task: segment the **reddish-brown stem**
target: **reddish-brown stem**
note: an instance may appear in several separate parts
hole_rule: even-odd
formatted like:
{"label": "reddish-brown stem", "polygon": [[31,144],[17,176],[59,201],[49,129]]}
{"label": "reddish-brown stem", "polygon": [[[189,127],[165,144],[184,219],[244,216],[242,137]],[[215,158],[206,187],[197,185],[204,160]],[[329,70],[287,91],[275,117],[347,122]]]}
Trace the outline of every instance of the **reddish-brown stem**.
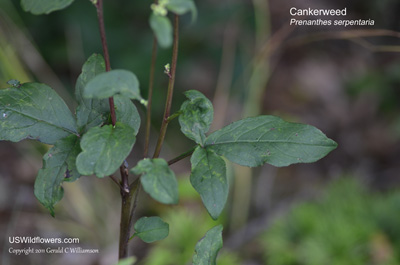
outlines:
{"label": "reddish-brown stem", "polygon": [[176,70],[177,60],[178,54],[179,32],[179,16],[175,14],[174,19],[174,24],[173,45],[173,49],[171,67],[171,77],[169,80],[167,95],[164,113],[163,119],[158,140],[153,157],[154,158],[160,157],[159,156],[165,136],[168,124],[168,117],[170,116],[170,112],[172,101],[174,86]]}
{"label": "reddish-brown stem", "polygon": [[120,173],[122,177],[121,186],[121,193],[129,193],[130,189],[129,188],[128,177],[129,173],[125,165],[121,165],[120,168]]}
{"label": "reddish-brown stem", "polygon": [[[102,45],[105,62],[106,70],[107,72],[111,70],[109,54],[108,49],[106,36],[104,23],[103,8],[103,0],[98,0],[96,5],[98,21],[99,24],[100,34]],[[113,97],[110,97],[109,100],[110,112],[112,124],[114,127],[116,123],[116,118],[114,102]]]}
{"label": "reddish-brown stem", "polygon": [[133,192],[129,185],[128,180],[128,171],[125,165],[121,165],[120,169],[121,179],[121,187],[120,191],[121,195],[121,211],[120,230],[119,253],[119,260],[126,258],[128,255],[128,243],[130,234],[131,224],[130,222],[131,218],[131,208],[133,196]]}
{"label": "reddish-brown stem", "polygon": [[[119,250],[119,259],[122,259],[128,256],[128,243],[130,232],[130,218],[132,201],[133,195],[130,191],[128,180],[128,172],[125,166],[121,165],[120,169],[121,179],[120,189],[121,195],[121,203],[122,201],[121,210],[120,235]],[[102,46],[105,62],[106,70],[107,72],[111,70],[110,61],[107,43],[104,23],[103,8],[103,0],[98,0],[95,6],[96,6]],[[113,97],[110,97],[109,101],[110,112],[112,124],[114,127],[116,123],[116,116],[114,102]]]}
{"label": "reddish-brown stem", "polygon": [[116,115],[115,110],[114,101],[113,97],[110,97],[109,100],[110,112],[112,125],[115,126],[116,122]]}
{"label": "reddish-brown stem", "polygon": [[134,192],[130,192],[128,193],[122,192],[122,188],[121,190],[121,196],[122,200],[121,209],[120,233],[119,246],[119,258],[120,260],[126,258],[128,255],[128,243],[130,235],[130,231],[131,227],[130,225],[131,217],[131,207],[132,203],[133,195]]}

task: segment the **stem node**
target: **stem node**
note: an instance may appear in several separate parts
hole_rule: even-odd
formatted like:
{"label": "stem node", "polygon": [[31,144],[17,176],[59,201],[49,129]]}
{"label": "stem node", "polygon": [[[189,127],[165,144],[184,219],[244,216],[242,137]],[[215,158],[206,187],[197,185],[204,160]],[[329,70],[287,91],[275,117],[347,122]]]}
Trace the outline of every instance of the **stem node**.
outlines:
{"label": "stem node", "polygon": [[175,14],[174,19],[174,24],[173,45],[172,62],[170,71],[171,77],[169,81],[166,101],[163,121],[161,126],[160,133],[153,157],[154,158],[160,157],[159,156],[166,133],[168,122],[168,118],[170,115],[170,111],[172,103],[173,92],[174,88],[175,77],[177,61],[178,54],[179,32],[179,16]]}

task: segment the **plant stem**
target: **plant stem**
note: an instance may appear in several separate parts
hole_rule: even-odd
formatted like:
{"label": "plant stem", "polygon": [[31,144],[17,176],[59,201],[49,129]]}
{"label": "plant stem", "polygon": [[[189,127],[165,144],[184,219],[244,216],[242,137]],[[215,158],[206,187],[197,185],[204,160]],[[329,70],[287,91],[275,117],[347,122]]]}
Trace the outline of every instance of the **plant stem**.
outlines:
{"label": "plant stem", "polygon": [[122,192],[122,189],[121,192],[122,201],[121,208],[121,215],[120,230],[119,251],[119,258],[120,260],[126,258],[128,255],[128,244],[130,233],[131,208],[133,195],[134,192],[128,192],[130,193]]}
{"label": "plant stem", "polygon": [[[108,49],[106,36],[104,23],[103,6],[103,0],[98,0],[96,5],[98,21],[99,26],[102,45],[105,62],[106,70],[107,72],[111,70],[109,54]],[[110,111],[112,123],[114,127],[116,123],[116,118],[114,102],[113,97],[110,97],[109,100]]]}
{"label": "plant stem", "polygon": [[174,19],[174,24],[173,45],[173,49],[171,67],[171,77],[169,80],[167,95],[163,119],[158,140],[153,157],[154,158],[160,157],[159,156],[165,136],[168,124],[168,117],[170,116],[170,112],[172,101],[174,86],[176,70],[177,60],[178,54],[179,32],[179,16],[175,14]]}
{"label": "plant stem", "polygon": [[[121,198],[121,214],[120,231],[119,254],[119,259],[127,258],[128,254],[128,243],[130,232],[130,216],[132,200],[133,196],[133,192],[130,192],[130,189],[128,181],[128,172],[124,164],[120,166],[121,182],[120,186]],[[98,0],[96,4],[97,14],[103,51],[105,62],[107,72],[111,70],[110,61],[107,43],[104,23],[103,8],[103,0]],[[116,116],[114,102],[113,97],[110,97],[109,101],[110,112],[112,124],[114,127],[116,123]]]}
{"label": "plant stem", "polygon": [[124,164],[120,166],[120,174],[122,179],[121,180],[121,193],[129,193],[130,191],[130,189],[128,181],[128,177],[129,173],[125,165]]}
{"label": "plant stem", "polygon": [[[128,243],[130,238],[130,234],[131,228],[133,224],[133,217],[136,207],[138,199],[140,188],[140,179],[138,178],[131,184],[130,188],[129,193],[121,193],[122,198],[121,213],[120,233],[119,252],[119,260],[126,258],[128,255]],[[135,194],[135,197],[132,195]]]}
{"label": "plant stem", "polygon": [[100,31],[101,40],[102,44],[103,52],[105,61],[106,71],[110,71],[111,69],[109,55],[107,41],[106,36],[104,23],[103,6],[103,0],[98,0],[96,6],[97,10],[97,14]]}
{"label": "plant stem", "polygon": [[108,176],[111,178],[113,182],[114,182],[119,186],[117,187],[121,187],[121,185],[117,178],[113,175]]}
{"label": "plant stem", "polygon": [[195,146],[190,150],[169,161],[168,160],[168,165],[171,165],[191,155],[192,155],[197,146],[197,145]]}
{"label": "plant stem", "polygon": [[129,227],[131,228],[133,226],[133,222],[134,218],[133,217],[137,206],[138,200],[139,195],[141,187],[140,178],[138,178],[135,182],[134,186],[131,189],[132,193],[136,191],[135,196],[133,200],[133,204],[130,215]]}
{"label": "plant stem", "polygon": [[157,41],[156,37],[154,37],[153,42],[152,55],[150,73],[149,83],[148,94],[148,101],[146,117],[146,131],[145,138],[144,155],[143,155],[145,158],[148,157],[149,144],[150,140],[151,114],[152,100],[153,93],[154,81],[155,66],[157,55]]}

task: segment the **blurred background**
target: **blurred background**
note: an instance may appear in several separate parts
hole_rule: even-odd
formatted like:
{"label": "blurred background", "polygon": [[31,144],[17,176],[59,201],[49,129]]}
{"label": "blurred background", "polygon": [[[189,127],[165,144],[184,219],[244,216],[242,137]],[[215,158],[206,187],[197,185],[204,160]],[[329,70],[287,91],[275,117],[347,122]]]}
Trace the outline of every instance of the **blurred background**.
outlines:
{"label": "blurred background", "polygon": [[[190,15],[182,17],[176,88],[172,111],[178,110],[184,99],[183,92],[190,89],[201,90],[214,104],[214,120],[211,132],[241,118],[263,114],[277,115],[289,121],[307,123],[317,127],[338,143],[338,148],[317,163],[277,168],[267,165],[252,170],[228,163],[228,175],[231,188],[226,209],[217,222],[212,221],[189,182],[190,168],[189,158],[171,166],[179,179],[180,203],[176,206],[165,206],[157,203],[142,191],[136,217],[158,215],[170,224],[170,236],[159,243],[145,244],[134,238],[130,244],[130,251],[142,265],[190,265],[196,242],[211,228],[221,222],[224,226],[224,246],[218,258],[218,265],[366,265],[400,265],[400,38],[400,2],[393,0],[370,1],[290,0],[285,1],[271,0],[196,0],[199,15],[196,22],[191,24]],[[33,195],[33,184],[48,146],[32,141],[23,141],[19,143],[0,142],[0,264],[8,265],[31,264],[72,264],[105,265],[117,263],[120,201],[118,188],[108,179],[81,177],[77,182],[64,184],[65,196],[56,206],[56,219],[52,217]],[[0,0],[0,88],[5,88],[9,79],[47,83],[60,94],[72,110],[76,107],[73,96],[75,82],[86,59],[93,53],[102,53],[95,9],[89,1],[77,0],[69,8],[48,15],[36,16],[22,11],[18,0]],[[149,76],[152,36],[148,23],[151,1],[105,0],[105,20],[112,68],[133,70],[140,80],[142,95],[146,98]],[[98,248],[100,253],[95,255],[41,254],[16,256],[8,253],[10,236],[79,237],[81,248]],[[373,19],[376,25],[363,27],[289,26],[291,6],[299,8],[347,8],[347,19]],[[168,79],[163,72],[165,64],[170,62],[171,50],[159,50],[157,59],[151,145],[153,151],[161,122]],[[168,160],[190,149],[194,144],[182,135],[176,121],[170,124],[161,156]],[[128,162],[132,168],[143,154],[144,132],[142,128]],[[144,107],[137,105],[144,122]],[[21,244],[22,248],[37,245]]]}

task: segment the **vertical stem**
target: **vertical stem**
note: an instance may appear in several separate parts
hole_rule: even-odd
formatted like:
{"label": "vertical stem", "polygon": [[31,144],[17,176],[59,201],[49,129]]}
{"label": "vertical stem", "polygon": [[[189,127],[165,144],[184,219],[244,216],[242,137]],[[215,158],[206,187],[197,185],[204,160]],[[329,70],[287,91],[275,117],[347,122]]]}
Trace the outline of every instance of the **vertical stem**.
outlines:
{"label": "vertical stem", "polygon": [[123,192],[121,188],[122,203],[121,208],[121,217],[120,230],[119,253],[119,259],[125,259],[128,255],[128,244],[131,231],[131,228],[133,224],[133,218],[134,212],[136,208],[139,193],[140,189],[140,180],[138,177],[128,188],[128,192]]}
{"label": "vertical stem", "polygon": [[121,190],[121,196],[122,200],[121,211],[120,233],[119,248],[119,258],[120,260],[126,258],[128,255],[128,244],[130,233],[131,208],[133,195],[134,192],[126,193]]}
{"label": "vertical stem", "polygon": [[176,69],[178,52],[179,34],[179,16],[175,14],[174,19],[174,24],[173,45],[173,49],[171,67],[171,76],[169,80],[167,95],[163,119],[158,140],[154,154],[152,158],[156,158],[159,156],[163,142],[165,137],[166,131],[168,124],[168,118],[170,114],[171,104],[172,106],[172,101],[174,86]]}
{"label": "vertical stem", "polygon": [[149,82],[148,95],[148,101],[146,117],[146,133],[145,137],[144,156],[145,158],[148,157],[149,144],[150,140],[151,114],[152,102],[153,92],[154,82],[155,66],[157,55],[157,40],[155,36],[153,40],[152,54],[151,65]]}
{"label": "vertical stem", "polygon": [[[98,0],[96,5],[97,11],[98,20],[102,45],[105,62],[106,70],[107,72],[111,70],[109,54],[108,49],[106,36],[104,23],[103,8],[103,0]],[[110,97],[109,100],[110,111],[112,123],[114,127],[116,123],[116,118],[114,102],[113,97]]]}
{"label": "vertical stem", "polygon": [[[119,254],[119,259],[122,259],[128,256],[128,243],[130,232],[130,216],[133,194],[130,190],[128,179],[128,172],[125,166],[121,165],[120,169],[121,179],[121,185],[120,189],[121,195],[121,214],[120,231]],[[107,43],[104,23],[103,8],[103,0],[97,0],[96,6],[101,38],[102,45],[106,68],[107,72],[111,70],[110,61]],[[109,98],[110,113],[113,127],[116,123],[116,116],[114,102],[113,97]]]}
{"label": "vertical stem", "polygon": [[130,215],[129,225],[130,229],[133,225],[134,218],[133,218],[137,205],[140,191],[141,187],[140,179],[139,177],[136,181],[131,184],[131,188],[132,194],[135,190],[135,196],[133,199],[133,204]]}
{"label": "vertical stem", "polygon": [[114,127],[116,123],[116,115],[115,110],[114,101],[113,97],[110,97],[109,100],[110,112],[112,124]]}

